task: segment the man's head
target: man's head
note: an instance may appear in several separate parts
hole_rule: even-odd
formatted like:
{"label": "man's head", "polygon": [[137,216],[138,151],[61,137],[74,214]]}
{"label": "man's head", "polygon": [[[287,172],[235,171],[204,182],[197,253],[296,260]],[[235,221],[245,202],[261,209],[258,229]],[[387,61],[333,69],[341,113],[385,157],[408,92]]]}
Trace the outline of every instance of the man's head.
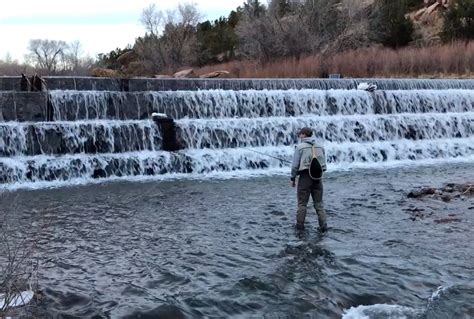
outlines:
{"label": "man's head", "polygon": [[307,137],[311,137],[313,133],[312,129],[308,127],[304,127],[298,131],[298,137],[303,138]]}

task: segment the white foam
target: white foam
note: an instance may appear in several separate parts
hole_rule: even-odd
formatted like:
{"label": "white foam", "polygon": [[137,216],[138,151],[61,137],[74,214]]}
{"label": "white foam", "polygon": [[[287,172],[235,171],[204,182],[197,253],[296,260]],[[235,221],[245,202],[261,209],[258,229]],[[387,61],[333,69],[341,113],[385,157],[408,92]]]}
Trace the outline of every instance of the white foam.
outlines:
{"label": "white foam", "polygon": [[429,300],[431,303],[434,300],[439,298],[442,292],[443,292],[449,288],[450,287],[439,286],[436,291],[435,290]]}
{"label": "white foam", "polygon": [[[20,182],[9,184],[0,185],[0,193],[3,191],[13,191],[23,189],[28,189],[33,190],[38,189],[81,186],[91,184],[101,184],[115,182],[147,182],[152,181],[161,182],[179,180],[219,180],[242,179],[247,179],[271,176],[289,176],[289,166],[285,167],[274,167],[269,169],[225,171],[214,171],[203,174],[195,173],[175,173],[160,175],[144,176],[146,175],[134,176],[125,176],[121,177],[115,176],[100,179],[86,178],[75,178],[65,181],[56,180],[52,181]],[[335,173],[345,171],[356,171],[362,169],[384,170],[402,167],[411,167],[434,166],[440,165],[446,163],[470,163],[474,162],[474,156],[467,158],[445,159],[438,159],[415,161],[393,161],[381,163],[363,163],[348,165],[347,164],[333,165],[328,166],[329,171],[325,175],[328,179]]]}
{"label": "white foam", "polygon": [[23,292],[15,294],[11,296],[9,296],[9,301],[7,306],[6,303],[5,298],[6,298],[5,294],[0,294],[0,310],[4,308],[11,308],[23,306],[28,304],[32,300],[34,296],[34,292],[32,291],[23,291]]}
{"label": "white foam", "polygon": [[362,305],[355,307],[351,307],[349,310],[345,309],[342,316],[342,319],[376,319],[380,318],[389,319],[408,319],[414,317],[421,312],[412,308],[398,305],[380,304],[376,304],[374,305],[367,305],[369,306]]}

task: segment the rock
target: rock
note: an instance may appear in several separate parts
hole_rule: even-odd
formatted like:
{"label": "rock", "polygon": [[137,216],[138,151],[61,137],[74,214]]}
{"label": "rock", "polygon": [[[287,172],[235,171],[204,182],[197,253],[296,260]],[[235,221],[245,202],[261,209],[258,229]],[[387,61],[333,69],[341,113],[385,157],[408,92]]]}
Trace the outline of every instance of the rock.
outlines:
{"label": "rock", "polygon": [[124,66],[127,66],[133,61],[137,58],[137,56],[133,50],[131,50],[124,53],[117,58],[117,62]]}
{"label": "rock", "polygon": [[437,2],[433,4],[426,9],[425,14],[425,15],[429,15],[435,11],[435,10],[441,5]]}
{"label": "rock", "polygon": [[107,174],[105,170],[103,169],[95,169],[93,173],[92,178],[96,179],[101,178],[106,178],[107,176]]}
{"label": "rock", "polygon": [[231,73],[227,71],[214,71],[200,76],[200,78],[216,78],[222,75],[227,75]]}
{"label": "rock", "polygon": [[195,74],[193,69],[187,69],[185,70],[179,71],[173,74],[173,77],[176,78],[190,78],[195,77]]}
{"label": "rock", "polygon": [[451,197],[448,195],[442,195],[441,198],[444,202],[449,202],[451,201]]}
{"label": "rock", "polygon": [[433,188],[423,188],[420,190],[415,190],[408,193],[407,198],[420,198],[429,195],[434,195],[429,197],[431,198],[441,200],[445,202],[449,202],[453,200],[459,198],[463,200],[467,197],[474,196],[474,188],[472,183],[463,183],[461,184],[449,183],[439,189]]}
{"label": "rock", "polygon": [[155,75],[152,77],[159,79],[170,78],[174,77],[170,75],[165,75],[157,74],[159,75]]}
{"label": "rock", "polygon": [[449,0],[438,0],[438,4],[439,3],[446,8],[448,8],[450,4],[451,1]]}
{"label": "rock", "polygon": [[426,8],[423,8],[419,10],[415,13],[414,18],[416,20],[420,20],[420,19],[424,14],[426,12]]}
{"label": "rock", "polygon": [[438,219],[433,221],[437,224],[444,224],[456,222],[460,222],[463,220],[459,218],[441,218],[443,219]]}
{"label": "rock", "polygon": [[111,69],[101,68],[95,68],[91,71],[91,75],[94,77],[110,77],[114,78],[122,76],[121,75],[121,73],[119,71]]}
{"label": "rock", "polygon": [[436,193],[436,189],[434,188],[424,188],[422,189],[417,191],[413,191],[408,194],[407,197],[410,198],[419,198],[426,195],[432,195]]}

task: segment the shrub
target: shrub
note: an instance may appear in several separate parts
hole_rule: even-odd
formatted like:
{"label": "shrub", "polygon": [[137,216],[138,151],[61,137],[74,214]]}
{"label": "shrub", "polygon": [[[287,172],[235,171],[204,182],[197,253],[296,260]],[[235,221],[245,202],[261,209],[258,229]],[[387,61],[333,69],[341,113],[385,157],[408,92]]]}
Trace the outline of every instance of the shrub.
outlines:
{"label": "shrub", "polygon": [[455,39],[474,39],[474,5],[472,0],[456,0],[444,14],[444,23],[443,27],[442,38],[446,41],[451,41]]}

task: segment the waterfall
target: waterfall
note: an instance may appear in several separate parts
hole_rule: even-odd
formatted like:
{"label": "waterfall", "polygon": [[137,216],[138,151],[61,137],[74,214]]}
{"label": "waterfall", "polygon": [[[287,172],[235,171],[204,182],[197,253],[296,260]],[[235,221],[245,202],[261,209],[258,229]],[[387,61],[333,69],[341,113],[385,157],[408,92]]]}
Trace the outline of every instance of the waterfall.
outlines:
{"label": "waterfall", "polygon": [[[279,174],[289,172],[287,161],[291,159],[297,138],[295,132],[303,126],[312,127],[317,139],[325,145],[329,170],[349,169],[359,167],[382,167],[386,165],[417,165],[426,163],[462,161],[471,163],[474,159],[474,91],[472,81],[378,80],[378,85],[389,89],[369,92],[347,88],[349,81],[353,84],[361,81],[308,80],[307,85],[300,88],[289,80],[254,82],[255,88],[240,90],[211,89],[166,91],[156,90],[139,91],[75,90],[54,90],[49,92],[50,121],[0,121],[0,188],[44,186],[80,182],[91,182],[98,178],[113,179],[125,179],[190,177],[205,178],[218,175]],[[176,119],[177,131],[185,148],[177,152],[165,152],[161,150],[161,134],[154,122],[149,119],[152,112],[166,113]],[[1,107],[13,109],[9,97]],[[201,86],[213,82],[198,82]]]}

